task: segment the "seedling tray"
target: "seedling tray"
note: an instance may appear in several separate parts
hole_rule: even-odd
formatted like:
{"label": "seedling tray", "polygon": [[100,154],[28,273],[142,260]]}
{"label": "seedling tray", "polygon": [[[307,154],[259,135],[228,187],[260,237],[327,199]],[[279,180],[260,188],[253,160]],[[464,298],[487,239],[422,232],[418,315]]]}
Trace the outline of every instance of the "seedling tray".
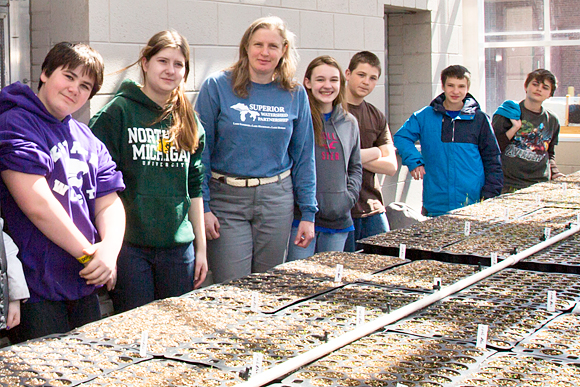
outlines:
{"label": "seedling tray", "polygon": [[580,338],[578,334],[580,331],[580,316],[573,314],[566,314],[557,317],[535,333],[518,344],[514,349],[514,351],[536,356],[546,356],[554,358],[579,362],[580,356]]}
{"label": "seedling tray", "polygon": [[[251,305],[252,292],[259,292],[260,311],[264,313],[273,313],[296,302],[312,297],[358,279],[364,278],[378,271],[404,263],[409,261],[395,257],[367,254],[329,252],[317,254],[307,259],[290,262],[279,266],[265,273],[257,273],[228,283],[225,287],[237,292],[235,299],[227,298],[228,302],[232,301],[236,305]],[[337,264],[343,265],[342,280],[336,283]]]}
{"label": "seedling tray", "polygon": [[0,386],[28,385],[39,386],[73,386],[92,379],[96,377],[141,361],[148,357],[142,358],[137,351],[109,344],[97,343],[68,336],[64,335],[53,335],[5,348],[0,351]]}
{"label": "seedling tray", "polygon": [[319,345],[337,335],[344,333],[324,321],[302,321],[286,318],[280,316],[262,315],[239,323],[230,325],[225,329],[199,339],[178,348],[174,348],[167,352],[166,357],[173,359],[218,367],[224,370],[244,371],[246,367],[251,367],[254,352],[263,352],[263,369],[269,368],[307,351]]}
{"label": "seedling tray", "polygon": [[472,344],[451,342],[439,339],[428,339],[392,332],[375,332],[324,357],[285,378],[280,385],[310,387],[329,386],[395,386],[399,383],[409,387],[450,385],[461,378],[467,372],[477,369],[480,364],[496,351],[476,349]]}
{"label": "seedling tray", "polygon": [[552,272],[573,273],[580,274],[580,234],[574,234],[574,235],[546,248],[537,253],[530,256],[520,262],[531,270],[536,270],[548,272]]}
{"label": "seedling tray", "polygon": [[454,264],[431,260],[418,260],[377,273],[370,276],[362,282],[371,284],[415,291],[433,292],[433,284],[434,278],[440,278],[442,282],[441,286],[447,286],[452,284],[479,271],[480,267],[473,265]]}
{"label": "seedling tray", "polygon": [[248,314],[229,308],[217,308],[212,304],[189,298],[170,298],[154,302],[139,308],[86,325],[72,332],[71,336],[89,340],[104,342],[124,346],[130,348],[139,348],[143,332],[148,331],[148,354],[162,356],[170,348],[178,347],[193,340],[223,328],[228,324],[237,322],[247,318]]}
{"label": "seedling tray", "polygon": [[544,231],[546,227],[550,227],[552,236],[565,231],[576,218],[577,210],[551,207],[545,207],[520,218],[512,220],[508,223],[487,229],[484,233],[475,234],[443,247],[441,253],[464,255],[470,255],[482,257],[489,257],[491,253],[496,252],[501,257],[505,257],[538,244],[544,239]]}
{"label": "seedling tray", "polygon": [[102,386],[151,387],[188,386],[209,386],[213,387],[234,386],[244,381],[234,372],[229,372],[214,368],[198,366],[172,360],[158,359],[153,359],[136,364],[130,365],[120,370],[114,371],[106,375],[100,376],[88,382],[81,384],[81,386]]}
{"label": "seedling tray", "polygon": [[579,364],[562,360],[522,354],[508,353],[499,353],[488,357],[478,369],[465,376],[458,386],[467,387],[494,386],[492,387],[533,386],[575,387],[580,385],[580,369]]}
{"label": "seedling tray", "polygon": [[425,293],[408,291],[364,284],[351,284],[316,297],[312,299],[296,304],[282,311],[277,315],[284,316],[301,321],[305,320],[310,321],[324,322],[336,329],[347,331],[356,328],[357,312],[357,306],[365,307],[365,321],[376,318],[383,314],[407,305],[424,297]]}
{"label": "seedling tray", "polygon": [[534,271],[520,270],[507,268],[477,283],[457,294],[458,297],[474,297],[492,300],[501,300],[517,306],[524,306],[528,304],[538,305],[544,310],[546,309],[547,295],[548,290],[554,290],[557,294],[556,310],[562,312],[570,310],[580,301],[580,276],[575,274],[545,273]]}
{"label": "seedling tray", "polygon": [[519,300],[506,297],[493,298],[488,295],[479,296],[476,292],[467,294],[460,291],[457,296],[446,298],[432,305],[413,314],[409,317],[389,326],[390,330],[428,337],[439,337],[452,340],[459,340],[475,343],[477,338],[478,324],[484,324],[489,327],[487,345],[492,348],[504,350],[512,348],[520,341],[534,332],[560,313],[543,310],[540,305],[526,302],[522,304]]}

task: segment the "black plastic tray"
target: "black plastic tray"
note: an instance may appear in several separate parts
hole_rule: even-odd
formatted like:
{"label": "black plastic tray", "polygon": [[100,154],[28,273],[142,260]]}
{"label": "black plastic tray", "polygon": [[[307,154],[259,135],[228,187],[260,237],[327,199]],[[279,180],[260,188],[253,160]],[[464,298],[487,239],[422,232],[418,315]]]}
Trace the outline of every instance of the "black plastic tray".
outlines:
{"label": "black plastic tray", "polygon": [[109,344],[88,341],[62,334],[63,335],[53,335],[4,348],[0,352],[0,386],[28,385],[43,386],[51,386],[62,385],[73,386],[90,380],[98,376],[150,358],[150,356],[141,357],[137,351]]}
{"label": "black plastic tray", "polygon": [[543,356],[547,356],[553,358],[580,362],[580,316],[573,314],[564,314],[551,321],[542,328],[521,342],[512,350],[530,355]]}
{"label": "black plastic tray", "polygon": [[318,386],[396,386],[398,382],[409,387],[450,385],[459,380],[465,373],[477,368],[481,363],[496,351],[476,349],[472,344],[451,342],[439,339],[431,339],[391,332],[375,332],[348,345],[308,365],[283,379],[281,385],[313,387]]}
{"label": "black plastic tray", "polygon": [[462,387],[499,386],[567,386],[571,387],[580,385],[580,375],[579,364],[567,361],[523,354],[507,353],[498,353],[487,358],[479,368],[464,377],[457,385]]}

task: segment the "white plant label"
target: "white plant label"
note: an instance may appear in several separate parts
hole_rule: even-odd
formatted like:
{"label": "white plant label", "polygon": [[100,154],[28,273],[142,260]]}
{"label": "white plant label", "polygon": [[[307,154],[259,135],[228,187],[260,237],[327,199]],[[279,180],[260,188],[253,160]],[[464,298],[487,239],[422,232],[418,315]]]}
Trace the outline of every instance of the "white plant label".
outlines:
{"label": "white plant label", "polygon": [[498,254],[497,252],[493,252],[492,254],[491,252],[491,266],[493,266],[497,264],[498,262]]}
{"label": "white plant label", "polygon": [[260,311],[260,297],[258,292],[252,292],[251,297],[251,311],[254,312],[259,313]]}
{"label": "white plant label", "polygon": [[510,216],[509,208],[505,208],[504,213],[504,219],[507,223],[509,220],[509,214]]}
{"label": "white plant label", "polygon": [[564,194],[567,192],[567,183],[562,183],[562,190]]}
{"label": "white plant label", "polygon": [[464,234],[465,236],[469,236],[470,234],[470,230],[471,226],[470,228],[470,222],[468,221],[465,222],[464,230]]}
{"label": "white plant label", "polygon": [[356,309],[356,325],[357,327],[365,323],[365,313],[366,312],[365,307],[361,306],[357,306]]}
{"label": "white plant label", "polygon": [[486,349],[488,330],[488,325],[482,324],[478,324],[478,329],[476,345],[477,348]]}
{"label": "white plant label", "polygon": [[343,271],[343,265],[341,264],[337,264],[336,266],[336,270],[334,282],[339,283],[343,282],[342,281]]}
{"label": "white plant label", "polygon": [[544,230],[544,234],[545,240],[549,239],[551,234],[551,228],[549,227],[545,227]]}
{"label": "white plant label", "polygon": [[535,197],[535,201],[537,206],[540,206],[541,202],[541,199],[539,194],[536,194]]}
{"label": "white plant label", "polygon": [[549,290],[547,293],[547,310],[550,312],[555,312],[557,299],[556,291],[552,290]]}
{"label": "white plant label", "polygon": [[263,353],[258,352],[254,352],[253,354],[253,358],[251,371],[250,376],[252,377],[262,372],[263,362]]}
{"label": "white plant label", "polygon": [[439,290],[441,289],[442,283],[442,279],[438,277],[435,277],[433,281],[433,287]]}
{"label": "white plant label", "polygon": [[577,213],[576,219],[576,223],[579,227],[580,225],[580,213]]}
{"label": "white plant label", "polygon": [[145,357],[147,353],[148,343],[148,331],[143,331],[141,336],[140,351],[140,355],[141,357]]}
{"label": "white plant label", "polygon": [[406,244],[400,244],[399,249],[399,258],[401,259],[405,259],[406,255]]}

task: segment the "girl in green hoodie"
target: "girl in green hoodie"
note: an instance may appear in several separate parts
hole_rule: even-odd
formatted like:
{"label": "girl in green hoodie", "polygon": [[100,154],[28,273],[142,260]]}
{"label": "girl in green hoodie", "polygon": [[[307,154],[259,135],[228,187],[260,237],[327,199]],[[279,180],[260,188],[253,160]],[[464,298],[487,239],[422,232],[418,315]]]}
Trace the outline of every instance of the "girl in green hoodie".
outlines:
{"label": "girl in green hoodie", "polygon": [[124,241],[118,260],[118,278],[116,288],[110,293],[117,313],[143,305],[156,299],[178,296],[192,290],[204,281],[207,271],[206,246],[201,189],[203,174],[201,156],[205,141],[205,133],[185,93],[185,84],[189,71],[189,46],[185,38],[174,30],[158,32],[149,41],[137,62],[142,67],[143,85],[128,79],[123,82],[115,97],[91,119],[90,125],[95,135],[105,143],[118,167],[123,173],[127,188],[121,195],[127,214],[127,224]]}

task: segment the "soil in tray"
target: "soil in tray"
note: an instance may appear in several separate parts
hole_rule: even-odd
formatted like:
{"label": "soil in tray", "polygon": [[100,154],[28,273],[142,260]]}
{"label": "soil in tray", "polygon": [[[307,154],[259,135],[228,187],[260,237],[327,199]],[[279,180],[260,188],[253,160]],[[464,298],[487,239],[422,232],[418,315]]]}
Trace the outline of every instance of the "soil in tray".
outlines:
{"label": "soil in tray", "polygon": [[514,351],[521,352],[531,355],[547,356],[555,358],[560,358],[579,362],[580,356],[580,337],[578,334],[580,331],[580,316],[573,314],[566,314],[558,317],[536,332],[531,336],[520,343],[514,348]]}
{"label": "soil in tray", "polygon": [[422,291],[432,291],[434,278],[441,278],[441,286],[447,286],[452,284],[463,278],[472,275],[480,269],[476,266],[472,265],[455,264],[442,262],[431,260],[418,260],[377,273],[367,278],[364,282],[380,285]]}
{"label": "soil in tray", "polygon": [[216,366],[222,369],[234,369],[240,371],[252,365],[253,352],[263,352],[263,368],[266,369],[307,351],[345,332],[329,323],[324,321],[311,321],[301,320],[272,315],[261,315],[253,319],[228,326],[225,330],[216,332],[181,347],[167,351],[166,356],[173,359]]}
{"label": "soil in tray", "polygon": [[493,300],[502,300],[518,306],[524,306],[529,303],[541,306],[545,311],[548,290],[555,290],[557,295],[556,310],[563,311],[570,309],[580,300],[580,275],[555,273],[546,273],[534,271],[511,269],[505,269],[473,285],[457,294],[457,296],[474,297]]}
{"label": "soil in tray", "polygon": [[359,284],[352,284],[294,305],[282,311],[278,315],[299,320],[318,321],[328,322],[337,329],[350,330],[356,328],[357,307],[365,307],[365,321],[376,318],[383,314],[407,305],[424,297],[426,293],[415,293],[408,291],[376,286]]}
{"label": "soil in tray", "polygon": [[181,386],[209,386],[213,387],[230,386],[234,386],[244,381],[234,372],[223,371],[215,368],[198,366],[171,360],[159,360],[155,359],[128,366],[121,370],[114,371],[106,375],[100,376],[88,382],[82,384],[79,386],[91,386],[158,387]]}
{"label": "soil in tray", "polygon": [[530,262],[546,264],[576,266],[580,266],[580,234],[575,234],[568,238],[544,249],[537,253],[526,258],[521,262]]}
{"label": "soil in tray", "polygon": [[491,252],[496,252],[501,257],[505,257],[514,253],[515,249],[521,251],[537,244],[543,240],[545,227],[550,227],[552,236],[564,231],[570,223],[576,220],[577,210],[557,208],[544,208],[516,220],[488,229],[482,234],[472,235],[460,241],[445,247],[445,251],[456,254],[472,254],[480,256],[490,256]]}
{"label": "soil in tray", "polygon": [[528,355],[508,353],[500,353],[492,356],[485,360],[479,369],[465,376],[458,386],[467,387],[472,387],[487,386],[494,387],[531,386],[554,387],[575,387],[580,385],[580,367],[574,363]]}
{"label": "soil in tray", "polygon": [[395,230],[390,232],[369,237],[360,241],[365,244],[397,248],[402,244],[406,244],[407,249],[432,251],[465,238],[465,224],[466,220],[470,220],[470,229],[471,233],[478,233],[490,227],[491,223],[471,219],[467,219],[458,216],[445,215],[438,217],[429,219],[423,222],[417,223],[408,228]]}
{"label": "soil in tray", "polygon": [[499,301],[473,297],[451,297],[436,303],[389,327],[393,330],[428,337],[441,337],[456,340],[462,340],[475,343],[477,336],[478,324],[485,324],[489,327],[487,344],[491,347],[501,349],[508,349],[513,347],[521,340],[529,336],[557,314],[543,310],[539,310],[538,306],[530,304],[526,307],[513,305],[504,300]]}
{"label": "soil in tray", "polygon": [[317,386],[394,386],[398,383],[410,387],[426,386],[430,387],[450,385],[468,371],[473,370],[487,357],[491,355],[493,351],[480,350],[469,344],[452,343],[439,339],[428,339],[390,332],[376,332],[342,348],[312,363],[282,380],[284,385]]}
{"label": "soil in tray", "polygon": [[[279,266],[265,273],[254,274],[222,285],[191,293],[190,296],[199,298],[202,293],[206,296],[205,300],[215,303],[242,305],[251,305],[253,292],[258,292],[260,311],[267,313],[274,312],[297,301],[310,297],[337,287],[344,283],[348,283],[365,277],[375,272],[407,261],[396,257],[368,254],[329,252],[317,254],[307,259],[290,262]],[[341,282],[335,282],[338,264],[343,266],[342,278]],[[224,289],[236,293],[236,298],[220,297]]]}
{"label": "soil in tray", "polygon": [[27,385],[39,385],[54,386],[71,385],[91,379],[97,376],[126,366],[142,360],[137,351],[109,344],[91,342],[63,335],[54,335],[8,347],[0,351],[0,386]]}
{"label": "soil in tray", "polygon": [[86,325],[72,332],[71,335],[94,340],[108,341],[116,344],[135,347],[139,345],[144,331],[148,331],[148,349],[150,353],[162,355],[168,348],[177,347],[194,339],[224,328],[228,324],[240,321],[255,313],[248,311],[244,313],[230,308],[217,308],[208,303],[193,299],[185,298],[170,298],[157,301],[136,309]]}

